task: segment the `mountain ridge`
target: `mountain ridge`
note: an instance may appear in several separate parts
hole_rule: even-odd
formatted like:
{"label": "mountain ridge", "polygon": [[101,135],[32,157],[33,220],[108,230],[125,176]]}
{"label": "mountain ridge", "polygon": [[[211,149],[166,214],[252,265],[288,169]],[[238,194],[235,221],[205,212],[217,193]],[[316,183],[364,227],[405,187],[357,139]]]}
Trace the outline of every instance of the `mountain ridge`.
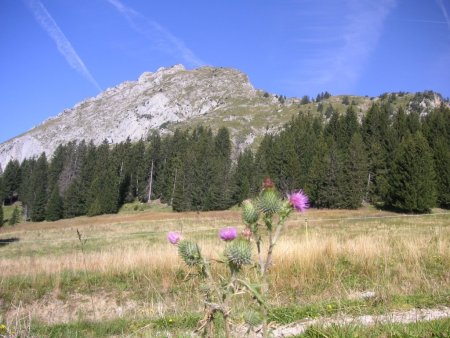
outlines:
{"label": "mountain ridge", "polygon": [[[74,141],[88,140],[98,144],[106,140],[111,143],[118,143],[129,138],[134,141],[147,137],[152,130],[157,130],[162,134],[167,133],[178,127],[187,127],[198,124],[204,124],[214,127],[225,126],[230,129],[235,151],[245,148],[261,138],[264,133],[277,131],[296,114],[300,111],[307,113],[317,113],[321,104],[326,104],[339,111],[352,103],[362,115],[374,101],[391,98],[393,94],[384,94],[376,99],[359,96],[332,96],[321,102],[307,102],[299,98],[287,98],[282,95],[271,94],[255,88],[244,73],[232,68],[214,67],[207,66],[187,71],[182,64],[167,68],[160,68],[155,72],[145,72],[135,81],[126,81],[108,89],[94,97],[84,100],[55,116],[49,118],[30,130],[5,142],[0,145],[0,166],[4,169],[8,161],[14,159],[21,161],[26,158],[37,156],[44,151],[50,157],[58,145]],[[426,112],[443,102],[442,97],[434,93],[428,99],[415,103],[414,109]],[[403,104],[408,110],[414,100],[410,99]]]}

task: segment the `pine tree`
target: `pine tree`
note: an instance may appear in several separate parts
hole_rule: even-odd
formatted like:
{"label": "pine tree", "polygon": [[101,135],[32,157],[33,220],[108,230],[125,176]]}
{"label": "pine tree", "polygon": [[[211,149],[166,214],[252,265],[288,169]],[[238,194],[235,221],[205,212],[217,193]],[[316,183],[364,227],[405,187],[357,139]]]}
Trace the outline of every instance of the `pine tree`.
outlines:
{"label": "pine tree", "polygon": [[311,204],[319,208],[326,206],[326,202],[321,199],[324,197],[323,190],[324,192],[326,173],[327,175],[327,167],[326,163],[328,155],[328,145],[321,136],[318,141],[317,151],[313,158],[308,177],[309,177],[308,182],[305,187],[305,191],[308,195],[310,199]]}
{"label": "pine tree", "polygon": [[251,196],[251,186],[253,185],[254,163],[253,153],[250,149],[246,149],[245,151],[238,156],[237,162],[233,172],[232,185],[233,183],[233,195],[232,199],[234,204],[240,205],[243,201]]}
{"label": "pine tree", "polygon": [[368,173],[367,168],[367,158],[364,144],[359,133],[355,133],[352,138],[348,147],[345,153],[344,172],[344,182],[342,189],[343,196],[341,205],[345,208],[355,209],[361,206],[366,188],[366,182]]}
{"label": "pine tree", "polygon": [[63,205],[64,207],[64,211],[63,213],[65,218],[70,218],[80,216],[86,214],[86,197],[82,188],[82,184],[80,183],[78,179],[75,179],[69,187],[66,192]]}
{"label": "pine tree", "polygon": [[12,160],[14,161],[9,161],[2,176],[3,178],[3,186],[5,201],[5,203],[10,204],[14,203],[18,197],[18,191],[20,186],[21,180],[20,163],[16,160]]}
{"label": "pine tree", "polygon": [[33,175],[36,165],[36,161],[33,157],[33,159],[25,159],[21,164],[20,170],[21,174],[21,183],[19,189],[19,193],[20,199],[22,203],[23,208],[23,212],[25,220],[29,220],[31,217],[31,211],[33,203],[34,197],[34,192]]}
{"label": "pine tree", "polygon": [[52,159],[48,168],[48,191],[51,192],[53,191],[55,185],[58,185],[58,181],[61,173],[64,167],[64,163],[66,159],[66,155],[67,147],[62,145],[59,145],[53,154]]}
{"label": "pine tree", "polygon": [[432,154],[427,142],[419,131],[413,135],[408,136],[400,145],[395,154],[391,173],[389,177],[390,189],[389,188],[388,202],[392,207],[411,212],[429,212],[436,204],[435,177]]}
{"label": "pine tree", "polygon": [[3,207],[3,203],[1,203],[0,206],[0,227],[4,226],[3,225],[4,220],[3,217],[4,219]]}
{"label": "pine tree", "polygon": [[221,210],[229,208],[232,204],[232,192],[230,171],[231,169],[231,143],[229,131],[224,127],[219,129],[218,133],[214,138],[214,143],[213,154],[211,166],[213,171],[212,184],[209,186],[208,191],[209,198],[208,199],[209,209],[214,210]]}
{"label": "pine tree", "polygon": [[446,142],[445,137],[440,137],[435,141],[433,150],[436,175],[437,201],[440,207],[445,208],[450,208],[450,144]]}
{"label": "pine tree", "polygon": [[16,204],[13,210],[13,212],[10,219],[9,218],[8,224],[12,226],[18,223],[19,223],[20,218],[19,209]]}
{"label": "pine tree", "polygon": [[4,204],[3,203],[5,199],[5,194],[3,182],[3,177],[0,171],[0,204]]}
{"label": "pine tree", "polygon": [[37,160],[35,169],[32,175],[32,186],[33,196],[31,206],[31,221],[36,222],[42,221],[45,219],[47,199],[47,182],[48,166],[47,159],[45,153],[41,153],[43,154]]}
{"label": "pine tree", "polygon": [[63,201],[59,193],[59,189],[57,185],[55,185],[51,193],[46,206],[46,217],[45,217],[47,221],[55,221],[61,219],[63,216],[64,209],[63,205]]}
{"label": "pine tree", "polygon": [[321,202],[320,207],[333,208],[341,208],[345,207],[344,203],[343,192],[345,183],[343,165],[343,156],[333,139],[328,139],[328,151],[325,156],[325,175],[323,178],[322,186],[318,193],[318,198]]}
{"label": "pine tree", "polygon": [[119,206],[119,174],[111,155],[110,154],[109,146],[107,142],[103,142],[97,149],[96,154],[94,173],[88,196],[87,205],[88,206],[87,213],[90,216],[108,213],[117,213]]}

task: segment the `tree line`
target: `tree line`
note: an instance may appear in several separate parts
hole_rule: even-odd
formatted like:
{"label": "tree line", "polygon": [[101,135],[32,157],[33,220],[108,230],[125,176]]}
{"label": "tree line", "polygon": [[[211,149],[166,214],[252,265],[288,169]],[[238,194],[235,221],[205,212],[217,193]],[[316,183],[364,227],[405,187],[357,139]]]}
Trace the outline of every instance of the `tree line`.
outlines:
{"label": "tree line", "polygon": [[84,141],[59,145],[50,160],[44,152],[37,158],[25,159],[22,163],[10,160],[0,178],[0,201],[7,205],[21,200],[26,220],[40,221],[117,212],[124,203],[138,200],[142,202],[157,199],[172,206],[175,211],[201,211],[227,209],[258,193],[264,177],[270,176],[280,190],[286,193],[301,188],[308,194],[312,205],[321,208],[357,208],[365,202],[409,212],[427,212],[434,206],[450,208],[450,109],[443,105],[423,117],[416,113],[406,113],[401,108],[394,112],[392,106],[388,104],[373,104],[363,118],[359,117],[351,104],[343,115],[334,111],[330,116],[299,113],[277,134],[266,134],[255,152],[248,148],[233,158],[229,131],[223,127],[214,134],[210,128],[199,126],[191,130],[176,130],[173,135],[161,136],[155,132],[146,139],[133,143],[129,140],[115,145],[104,142],[98,146]]}

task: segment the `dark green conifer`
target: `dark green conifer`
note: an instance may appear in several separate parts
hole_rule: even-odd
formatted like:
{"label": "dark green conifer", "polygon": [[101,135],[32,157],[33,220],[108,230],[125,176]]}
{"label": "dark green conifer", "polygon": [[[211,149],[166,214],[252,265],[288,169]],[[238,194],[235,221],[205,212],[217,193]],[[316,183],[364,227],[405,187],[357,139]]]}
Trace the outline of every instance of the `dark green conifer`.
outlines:
{"label": "dark green conifer", "polygon": [[64,207],[64,218],[70,218],[80,216],[86,214],[86,197],[83,192],[82,184],[80,183],[78,179],[75,179],[69,187],[66,192],[63,205]]}
{"label": "dark green conifer", "polygon": [[47,221],[55,221],[61,219],[63,216],[64,209],[63,205],[63,201],[59,193],[59,189],[57,185],[55,185],[51,193],[46,206],[46,217],[45,217]]}
{"label": "dark green conifer", "polygon": [[437,201],[440,207],[450,209],[450,144],[446,142],[445,137],[439,137],[434,143],[434,148],[433,150],[436,175]]}
{"label": "dark green conifer", "polygon": [[388,202],[392,207],[409,212],[429,212],[436,204],[435,174],[433,166],[433,161],[432,154],[427,142],[419,131],[413,135],[408,136],[399,146],[395,154],[392,169],[389,177],[390,189],[389,188]]}
{"label": "dark green conifer", "polygon": [[20,163],[16,160],[12,160],[14,161],[9,161],[2,176],[3,178],[3,191],[6,204],[11,204],[17,200],[21,180]]}
{"label": "dark green conifer", "polygon": [[8,224],[11,225],[11,226],[16,224],[19,223],[20,217],[19,209],[16,204],[13,210],[13,212],[10,219],[9,218]]}
{"label": "dark green conifer", "polygon": [[46,215],[47,193],[47,181],[48,167],[47,158],[44,152],[38,159],[34,170],[32,174],[32,186],[33,196],[31,206],[31,220],[34,222],[44,221]]}
{"label": "dark green conifer", "polygon": [[364,144],[359,133],[355,133],[352,138],[345,153],[344,172],[344,181],[342,187],[342,198],[341,205],[345,208],[355,209],[361,206],[363,200],[365,195],[368,174],[367,167],[367,158]]}

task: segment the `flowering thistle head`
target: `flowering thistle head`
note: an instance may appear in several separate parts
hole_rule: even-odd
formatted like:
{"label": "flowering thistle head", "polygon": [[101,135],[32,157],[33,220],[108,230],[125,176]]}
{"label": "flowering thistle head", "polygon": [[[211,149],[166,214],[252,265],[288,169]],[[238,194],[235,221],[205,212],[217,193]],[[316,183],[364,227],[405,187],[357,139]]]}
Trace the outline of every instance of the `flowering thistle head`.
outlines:
{"label": "flowering thistle head", "polygon": [[290,204],[298,211],[303,212],[307,209],[309,208],[309,199],[307,195],[302,191],[304,190],[299,190],[299,191],[291,193],[288,197]]}
{"label": "flowering thistle head", "polygon": [[168,241],[172,244],[177,245],[181,238],[181,235],[177,232],[169,232],[167,236]]}
{"label": "flowering thistle head", "polygon": [[226,227],[228,228],[224,228],[219,231],[219,236],[222,240],[226,241],[230,241],[234,240],[237,236],[237,229],[234,227]]}

